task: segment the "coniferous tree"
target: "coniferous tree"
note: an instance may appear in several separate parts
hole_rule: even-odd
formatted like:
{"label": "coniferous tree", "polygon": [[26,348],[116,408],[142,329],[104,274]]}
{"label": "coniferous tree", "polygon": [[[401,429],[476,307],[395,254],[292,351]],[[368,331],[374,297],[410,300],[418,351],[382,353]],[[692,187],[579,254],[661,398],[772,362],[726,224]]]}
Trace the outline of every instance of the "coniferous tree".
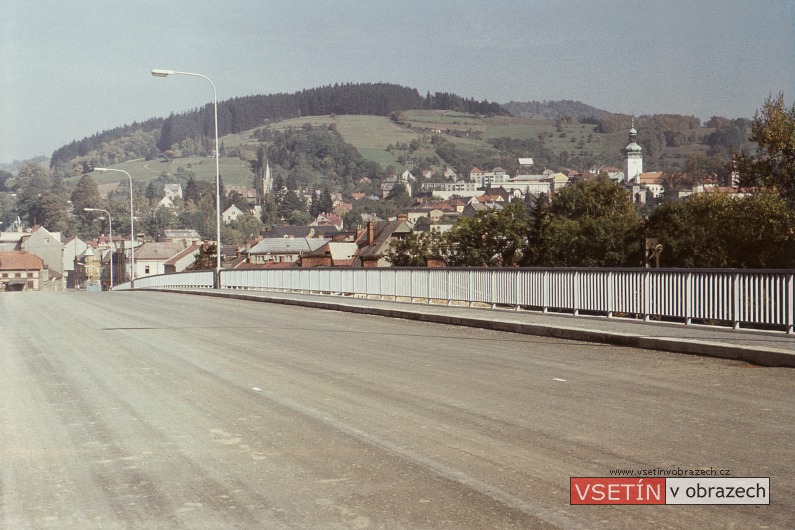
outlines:
{"label": "coniferous tree", "polygon": [[101,206],[102,200],[98,190],[97,184],[91,175],[84,175],[77,184],[75,189],[71,195],[71,199],[74,211],[77,216],[81,218],[85,218],[85,212],[84,208],[97,208]]}
{"label": "coniferous tree", "polygon": [[329,191],[327,187],[322,192],[318,201],[318,213],[332,213],[334,208],[333,207],[333,200]]}
{"label": "coniferous tree", "polygon": [[319,208],[319,198],[317,192],[313,191],[311,197],[309,209],[309,212],[312,217],[317,217],[321,211]]}
{"label": "coniferous tree", "polygon": [[184,193],[184,202],[186,205],[190,202],[198,206],[201,198],[198,188],[197,184],[193,176],[191,176],[188,181],[185,188]]}

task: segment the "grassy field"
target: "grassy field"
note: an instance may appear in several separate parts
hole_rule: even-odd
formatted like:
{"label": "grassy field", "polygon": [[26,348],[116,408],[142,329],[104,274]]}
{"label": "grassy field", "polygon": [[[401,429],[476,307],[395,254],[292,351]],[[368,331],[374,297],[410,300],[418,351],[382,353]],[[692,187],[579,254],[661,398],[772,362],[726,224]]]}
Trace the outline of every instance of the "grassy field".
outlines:
{"label": "grassy field", "polygon": [[[146,184],[150,181],[156,179],[162,174],[173,175],[181,167],[196,174],[196,179],[202,181],[215,182],[215,157],[188,157],[166,161],[162,158],[147,161],[143,159],[132,160],[116,165],[111,168],[127,171],[135,183]],[[240,185],[251,186],[253,174],[248,163],[236,157],[230,158],[222,157],[219,162],[220,172],[225,185]],[[129,179],[123,173],[113,172],[94,172],[90,174],[97,183],[99,191],[103,196],[114,189],[122,182],[127,183]],[[76,182],[82,177],[78,176],[68,180]]]}

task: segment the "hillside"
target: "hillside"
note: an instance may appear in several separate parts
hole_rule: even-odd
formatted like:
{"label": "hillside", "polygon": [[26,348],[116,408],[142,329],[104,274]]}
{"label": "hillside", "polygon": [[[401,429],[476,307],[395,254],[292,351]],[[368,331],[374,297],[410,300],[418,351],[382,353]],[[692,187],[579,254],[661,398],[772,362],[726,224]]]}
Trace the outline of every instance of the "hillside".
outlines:
{"label": "hillside", "polygon": [[569,116],[573,117],[580,121],[587,120],[598,120],[612,113],[577,101],[565,100],[559,101],[546,101],[518,102],[512,101],[502,106],[513,116],[527,118],[545,120],[551,120],[564,119]]}
{"label": "hillside", "polygon": [[[274,173],[299,185],[321,186],[350,191],[362,177],[377,181],[402,170],[442,170],[449,166],[464,176],[472,165],[487,169],[499,166],[514,172],[519,157],[533,157],[537,170],[584,170],[601,165],[622,166],[621,148],[625,145],[632,117],[614,114],[575,101],[512,102],[503,106],[444,93],[422,96],[414,89],[386,84],[351,84],[307,90],[295,93],[237,98],[219,103],[219,120],[222,176],[226,185],[252,185],[260,160],[268,159]],[[82,174],[99,165],[126,168],[141,184],[190,171],[200,180],[213,181],[211,107],[106,131],[56,150],[50,164],[64,175]],[[699,170],[722,171],[732,150],[747,149],[748,121],[715,118],[704,126],[695,117],[672,115],[637,116],[638,140],[644,150],[644,170],[680,172],[695,164]],[[94,175],[99,183],[109,188],[120,180],[111,174]]]}
{"label": "hillside", "polygon": [[[266,147],[273,172],[286,178],[293,174],[300,184],[341,190],[345,182],[344,171],[316,161],[316,154],[301,154],[294,164],[282,165],[275,148],[276,136],[306,134],[309,129],[326,139],[337,137],[354,148],[364,160],[376,163],[367,176],[377,179],[384,178],[375,168],[397,172],[410,169],[416,172],[419,168],[440,169],[450,166],[460,173],[466,173],[472,165],[487,169],[499,165],[510,171],[515,171],[518,157],[534,157],[538,171],[548,168],[556,170],[571,169],[583,170],[594,165],[622,165],[621,149],[627,142],[626,128],[608,132],[614,126],[601,122],[597,125],[570,120],[542,120],[504,116],[486,117],[454,111],[408,110],[395,117],[351,115],[310,116],[288,119],[222,137],[221,173],[226,185],[252,185],[255,173],[253,164],[261,146]],[[706,157],[710,147],[706,142],[716,128],[697,127],[690,130],[689,141],[675,146],[659,145],[659,117],[643,117],[636,121],[640,142],[646,142],[644,164],[647,170],[683,170],[689,156],[695,154]],[[203,155],[172,158],[136,159],[114,166],[130,172],[142,186],[152,179],[174,177],[183,171],[193,172],[198,180],[212,182],[214,178],[214,159]],[[93,173],[104,192],[121,181],[118,175]],[[630,121],[630,117],[618,117],[617,122]],[[654,142],[647,136],[654,133]]]}

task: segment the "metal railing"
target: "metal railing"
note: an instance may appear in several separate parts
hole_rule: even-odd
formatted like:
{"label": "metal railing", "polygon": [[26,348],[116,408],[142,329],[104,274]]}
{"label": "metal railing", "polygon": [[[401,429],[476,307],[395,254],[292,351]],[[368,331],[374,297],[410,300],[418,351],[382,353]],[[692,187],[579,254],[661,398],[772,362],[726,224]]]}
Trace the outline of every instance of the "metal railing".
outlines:
{"label": "metal railing", "polygon": [[[795,270],[619,269],[550,269],[366,268],[360,269],[314,268],[307,269],[222,270],[219,276],[220,287],[231,289],[285,291],[452,304],[457,303],[556,312],[678,321],[688,324],[695,323],[780,330],[792,333],[795,325]],[[195,271],[135,279],[135,288],[157,289],[212,288],[214,284],[214,271]],[[121,290],[132,288],[128,282],[115,288]]]}

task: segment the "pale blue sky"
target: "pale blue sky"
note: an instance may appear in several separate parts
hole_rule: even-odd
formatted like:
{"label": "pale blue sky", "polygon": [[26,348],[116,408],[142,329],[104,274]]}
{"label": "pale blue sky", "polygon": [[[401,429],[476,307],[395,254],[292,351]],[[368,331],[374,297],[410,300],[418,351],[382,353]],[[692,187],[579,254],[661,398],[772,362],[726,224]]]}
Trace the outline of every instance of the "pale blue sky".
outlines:
{"label": "pale blue sky", "polygon": [[768,95],[783,91],[788,102],[795,100],[795,0],[369,0],[4,0],[0,7],[0,163],[46,154],[67,143],[120,125],[197,107],[213,100],[209,83],[191,77],[153,78],[152,67],[203,73],[216,83],[219,100],[248,95],[295,91],[340,82],[391,82],[425,91],[444,91],[495,102],[573,99],[610,111],[634,114],[675,113],[699,116],[751,117]]}

